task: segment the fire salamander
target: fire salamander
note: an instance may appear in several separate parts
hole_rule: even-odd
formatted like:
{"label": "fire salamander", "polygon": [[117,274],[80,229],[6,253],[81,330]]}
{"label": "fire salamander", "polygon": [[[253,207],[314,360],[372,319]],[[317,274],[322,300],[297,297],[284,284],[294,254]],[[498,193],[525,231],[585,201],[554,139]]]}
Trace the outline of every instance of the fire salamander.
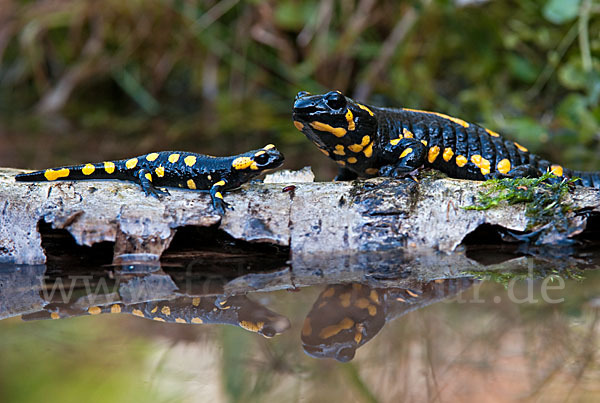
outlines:
{"label": "fire salamander", "polygon": [[334,160],[341,167],[336,180],[352,180],[359,176],[366,177],[381,176],[404,177],[423,167],[430,167],[441,171],[454,178],[480,180],[508,177],[537,177],[548,171],[560,177],[580,177],[576,184],[600,188],[600,172],[589,172],[573,171],[545,160],[531,153],[522,145],[505,139],[495,132],[472,123],[440,113],[403,108],[395,109],[370,106],[358,103],[335,90],[322,95],[313,95],[302,90],[296,97],[293,109],[294,125],[301,131],[326,155]]}
{"label": "fire salamander", "polygon": [[239,155],[227,157],[215,157],[187,152],[173,151],[155,152],[129,159],[55,168],[17,175],[15,180],[20,181],[90,180],[105,179],[116,179],[133,181],[139,184],[146,195],[158,197],[170,194],[165,190],[161,190],[156,187],[178,187],[196,190],[209,190],[213,206],[220,214],[224,214],[225,208],[230,207],[223,199],[222,192],[235,188],[267,170],[276,168],[282,164],[285,157],[270,143],[261,149],[247,152]]}

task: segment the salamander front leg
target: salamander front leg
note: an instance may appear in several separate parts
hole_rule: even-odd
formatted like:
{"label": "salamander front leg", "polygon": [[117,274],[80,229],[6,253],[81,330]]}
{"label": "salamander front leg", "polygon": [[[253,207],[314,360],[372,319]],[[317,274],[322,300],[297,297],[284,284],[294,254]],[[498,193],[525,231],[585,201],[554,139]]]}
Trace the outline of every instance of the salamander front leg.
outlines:
{"label": "salamander front leg", "polygon": [[423,166],[425,162],[427,151],[425,146],[419,141],[413,138],[406,138],[386,148],[387,154],[398,155],[398,162],[382,166],[379,170],[379,174],[382,176],[388,176],[398,178],[405,177]]}
{"label": "salamander front leg", "polygon": [[346,168],[339,168],[337,176],[334,179],[334,181],[348,181],[356,179],[358,176],[356,173]]}
{"label": "salamander front leg", "polygon": [[152,183],[152,175],[150,171],[146,169],[141,169],[137,171],[137,177],[139,181],[140,185],[146,196],[152,196],[160,199],[161,196],[169,195],[169,191],[157,189]]}
{"label": "salamander front leg", "polygon": [[225,202],[223,198],[222,191],[226,184],[225,180],[220,180],[213,185],[209,191],[211,198],[213,206],[217,212],[221,215],[225,215],[225,209],[230,208],[228,209],[234,210],[229,204]]}

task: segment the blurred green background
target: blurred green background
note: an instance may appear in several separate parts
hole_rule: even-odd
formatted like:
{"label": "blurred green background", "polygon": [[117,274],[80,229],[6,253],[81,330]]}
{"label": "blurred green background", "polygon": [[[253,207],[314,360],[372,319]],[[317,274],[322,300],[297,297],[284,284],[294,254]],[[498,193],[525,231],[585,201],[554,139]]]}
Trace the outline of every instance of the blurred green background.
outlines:
{"label": "blurred green background", "polygon": [[240,152],[273,142],[286,153],[288,169],[312,164],[321,179],[331,179],[336,168],[291,125],[291,106],[295,93],[301,89],[316,92],[337,89],[366,103],[435,110],[477,122],[518,141],[547,158],[578,169],[600,169],[597,156],[600,149],[600,0],[448,0],[262,1],[112,0],[96,1],[74,0],[32,1],[0,0],[0,165],[35,168],[129,156],[154,150],[179,149],[220,155]]}

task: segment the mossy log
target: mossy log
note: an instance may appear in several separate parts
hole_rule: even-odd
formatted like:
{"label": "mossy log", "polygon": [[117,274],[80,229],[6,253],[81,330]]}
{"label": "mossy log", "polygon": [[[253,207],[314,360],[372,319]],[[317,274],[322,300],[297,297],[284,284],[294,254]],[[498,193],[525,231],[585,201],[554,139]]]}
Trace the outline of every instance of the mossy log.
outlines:
{"label": "mossy log", "polygon": [[[43,220],[54,228],[67,230],[79,245],[92,245],[103,241],[114,242],[113,262],[117,263],[129,260],[158,260],[169,245],[178,229],[185,226],[216,226],[237,239],[252,242],[264,242],[289,247],[292,256],[346,252],[398,249],[409,254],[424,251],[454,252],[467,235],[483,224],[497,225],[513,231],[526,231],[527,221],[524,204],[504,205],[485,211],[470,211],[463,208],[474,204],[482,186],[481,182],[451,179],[435,174],[423,173],[418,183],[412,179],[395,180],[383,178],[349,182],[317,182],[295,183],[295,190],[283,189],[291,183],[251,183],[225,195],[225,200],[234,207],[221,217],[213,211],[208,193],[175,189],[170,190],[170,195],[159,200],[145,196],[136,184],[118,181],[93,181],[38,183],[16,183],[13,176],[23,171],[5,168],[0,171],[0,261],[23,264],[40,264],[46,261],[38,223]],[[585,229],[586,217],[576,212],[600,212],[600,194],[596,189],[574,188],[564,200],[574,208],[568,232],[559,236],[572,236]]]}

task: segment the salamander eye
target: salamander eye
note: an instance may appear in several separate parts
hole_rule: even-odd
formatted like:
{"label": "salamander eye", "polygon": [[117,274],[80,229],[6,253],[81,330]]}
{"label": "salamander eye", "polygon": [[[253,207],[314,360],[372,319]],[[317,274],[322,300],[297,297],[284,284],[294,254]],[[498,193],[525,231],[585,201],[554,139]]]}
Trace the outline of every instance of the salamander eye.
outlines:
{"label": "salamander eye", "polygon": [[328,106],[332,109],[337,110],[344,108],[346,105],[346,100],[344,96],[338,92],[332,91],[325,96],[325,101]]}
{"label": "salamander eye", "polygon": [[258,164],[265,164],[268,162],[269,158],[268,154],[264,153],[254,157],[254,161]]}

